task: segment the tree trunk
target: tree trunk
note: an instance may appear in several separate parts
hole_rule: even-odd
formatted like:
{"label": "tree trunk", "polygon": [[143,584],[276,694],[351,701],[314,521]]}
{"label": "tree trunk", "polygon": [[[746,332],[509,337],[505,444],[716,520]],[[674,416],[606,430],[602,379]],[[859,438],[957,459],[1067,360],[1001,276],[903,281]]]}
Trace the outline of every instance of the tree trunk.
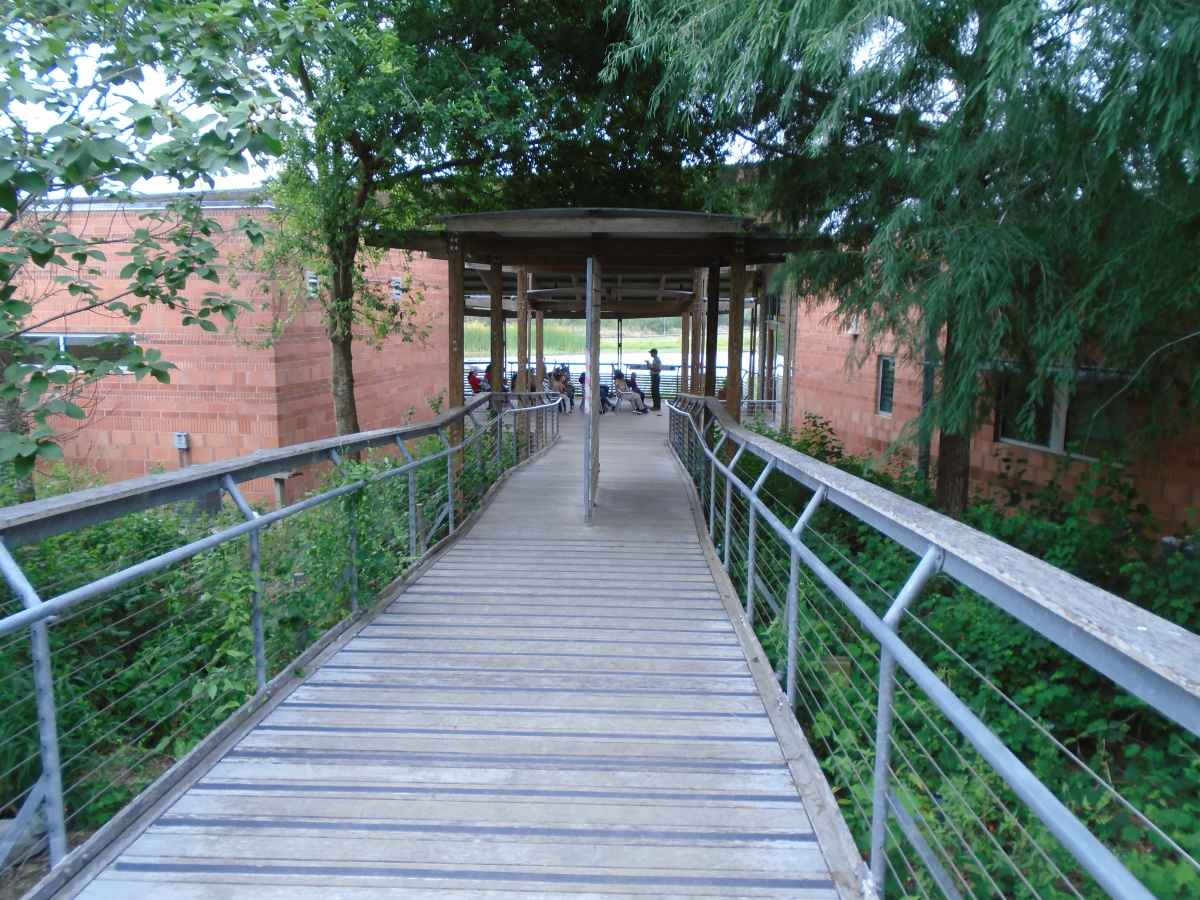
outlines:
{"label": "tree trunk", "polygon": [[336,428],[338,434],[350,434],[360,431],[355,394],[355,379],[353,365],[353,333],[348,327],[344,334],[336,330],[330,335],[331,355],[331,388],[334,406]]}
{"label": "tree trunk", "polygon": [[[936,504],[944,513],[960,518],[966,510],[969,490],[970,448],[970,422],[975,420],[969,416],[965,434],[957,434],[952,426],[943,425],[940,437],[937,465]],[[965,377],[958,370],[953,341],[953,329],[950,321],[944,324],[945,342],[942,354],[942,380]],[[978,373],[970,372],[966,377],[978,377]]]}
{"label": "tree trunk", "polygon": [[943,512],[956,517],[961,517],[965,512],[969,496],[970,437],[948,433],[944,431],[940,435],[937,468],[936,503]]}

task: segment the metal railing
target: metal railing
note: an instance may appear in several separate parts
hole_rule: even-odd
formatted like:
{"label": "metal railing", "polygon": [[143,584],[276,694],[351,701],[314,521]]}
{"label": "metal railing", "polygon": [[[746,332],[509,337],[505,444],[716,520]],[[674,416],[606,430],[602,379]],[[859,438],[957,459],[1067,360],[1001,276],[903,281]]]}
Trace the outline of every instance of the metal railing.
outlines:
{"label": "metal railing", "polygon": [[[49,866],[75,870],[82,864],[67,842],[70,831],[82,830],[114,835],[187,772],[188,764],[246,717],[371,606],[363,597],[376,595],[454,533],[508,468],[550,446],[559,437],[557,395],[481,395],[427,423],[341,436],[76,492],[0,510],[0,571],[12,594],[0,597],[0,813],[11,822],[0,838],[0,873],[48,848]],[[250,480],[318,466],[326,484],[318,492],[277,510],[260,513],[247,501],[241,486]],[[232,502],[206,513],[190,501],[225,492]]]}
{"label": "metal railing", "polygon": [[777,400],[742,399],[741,404],[742,420],[755,420],[774,425],[779,421],[779,412],[781,401]]}
{"label": "metal railing", "polygon": [[[777,671],[793,711],[805,728],[860,849],[870,856],[870,892],[909,896],[1094,896],[1100,891],[1114,897],[1187,896],[1200,885],[1200,840],[1164,799],[1200,784],[1200,637],[975,529],[739,426],[713,398],[682,396],[671,406],[670,444],[694,483],[715,546]],[[1070,720],[1073,690],[1113,699],[1105,730]]]}

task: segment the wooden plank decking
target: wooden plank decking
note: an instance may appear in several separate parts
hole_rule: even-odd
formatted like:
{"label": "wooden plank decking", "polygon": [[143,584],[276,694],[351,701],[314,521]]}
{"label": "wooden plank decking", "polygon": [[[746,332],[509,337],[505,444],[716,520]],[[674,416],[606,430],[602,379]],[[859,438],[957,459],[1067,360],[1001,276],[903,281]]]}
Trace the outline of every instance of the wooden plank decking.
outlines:
{"label": "wooden plank decking", "polygon": [[733,625],[699,541],[682,477],[664,444],[666,417],[604,416],[600,504],[593,526],[582,524],[580,417],[565,417],[561,445],[514,475],[470,532],[246,735],[82,890],[84,898],[257,898],[722,896],[836,898],[829,842],[819,842],[747,660],[745,639]]}

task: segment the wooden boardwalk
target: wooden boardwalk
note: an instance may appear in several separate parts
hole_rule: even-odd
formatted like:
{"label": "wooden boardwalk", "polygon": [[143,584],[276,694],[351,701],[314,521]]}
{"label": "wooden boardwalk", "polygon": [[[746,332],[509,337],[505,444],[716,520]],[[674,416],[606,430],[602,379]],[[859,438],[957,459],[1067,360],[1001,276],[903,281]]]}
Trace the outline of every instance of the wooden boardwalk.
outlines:
{"label": "wooden boardwalk", "polygon": [[582,524],[581,417],[565,417],[560,445],[513,475],[471,531],[233,746],[81,892],[86,898],[573,897],[836,897],[830,840],[819,840],[788,764],[796,755],[770,717],[746,653],[755,650],[732,621],[698,536],[683,479],[664,442],[667,416],[604,416],[600,503],[593,526]]}

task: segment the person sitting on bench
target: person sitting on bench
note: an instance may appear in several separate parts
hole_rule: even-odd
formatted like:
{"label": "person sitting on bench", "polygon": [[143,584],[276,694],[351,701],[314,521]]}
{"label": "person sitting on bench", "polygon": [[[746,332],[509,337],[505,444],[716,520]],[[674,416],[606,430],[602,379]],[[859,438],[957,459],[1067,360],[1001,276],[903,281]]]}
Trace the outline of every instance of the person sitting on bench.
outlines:
{"label": "person sitting on bench", "polygon": [[617,396],[617,404],[622,400],[627,400],[636,414],[644,414],[648,412],[645,404],[638,392],[631,387],[622,372],[614,372],[613,386]]}

